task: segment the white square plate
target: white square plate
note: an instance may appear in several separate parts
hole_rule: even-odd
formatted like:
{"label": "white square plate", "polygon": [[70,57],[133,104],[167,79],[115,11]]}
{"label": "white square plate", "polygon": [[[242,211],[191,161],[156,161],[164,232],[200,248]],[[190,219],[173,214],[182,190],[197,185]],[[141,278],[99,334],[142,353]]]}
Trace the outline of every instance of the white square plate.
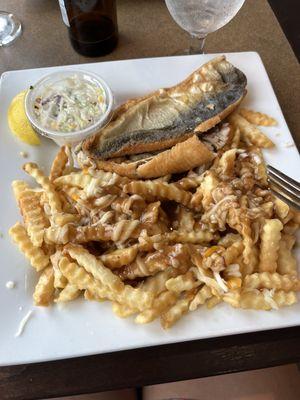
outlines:
{"label": "white square plate", "polygon": [[[4,236],[0,241],[0,365],[5,365],[38,362],[121,350],[240,333],[292,326],[300,324],[300,303],[288,308],[269,312],[236,310],[224,303],[209,311],[204,307],[185,317],[170,330],[164,332],[158,322],[143,326],[135,325],[132,319],[123,320],[115,317],[108,302],[99,303],[80,300],[61,306],[53,306],[48,308],[34,307],[32,303],[32,295],[36,277],[34,272],[8,236],[8,230],[20,217],[11,190],[11,180],[16,179],[27,179],[21,168],[25,160],[20,156],[19,151],[26,151],[30,154],[28,160],[35,161],[47,169],[58,147],[44,138],[41,147],[30,147],[14,139],[9,130],[7,123],[7,109],[12,98],[19,92],[33,84],[44,75],[50,72],[71,67],[67,66],[7,72],[2,75],[0,91],[0,172],[1,182],[0,229]],[[85,64],[78,67],[100,74],[112,88],[118,103],[135,96],[143,95],[158,88],[165,87],[176,84],[201,65],[211,59],[214,55],[196,55],[190,56],[155,58]],[[227,55],[229,61],[246,73],[248,80],[248,94],[243,104],[249,108],[267,113],[276,118],[279,126],[263,129],[276,144],[276,148],[265,152],[266,161],[300,182],[300,165],[298,153],[259,55],[253,52],[246,53],[231,53]],[[29,321],[22,336],[14,337],[20,321],[29,310],[33,310],[32,317]],[[10,279],[17,283],[16,288],[12,290],[6,289],[5,284]]]}

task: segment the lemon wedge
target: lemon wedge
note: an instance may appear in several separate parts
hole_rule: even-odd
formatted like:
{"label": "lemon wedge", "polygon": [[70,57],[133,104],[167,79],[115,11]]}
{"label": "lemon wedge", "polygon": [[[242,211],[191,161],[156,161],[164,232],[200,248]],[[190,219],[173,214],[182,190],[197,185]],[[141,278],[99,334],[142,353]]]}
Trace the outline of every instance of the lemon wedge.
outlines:
{"label": "lemon wedge", "polygon": [[14,135],[24,142],[31,145],[40,145],[40,140],[37,134],[33,129],[27,117],[25,112],[24,101],[26,93],[26,89],[15,96],[9,106],[7,115],[8,119],[8,124],[10,129]]}

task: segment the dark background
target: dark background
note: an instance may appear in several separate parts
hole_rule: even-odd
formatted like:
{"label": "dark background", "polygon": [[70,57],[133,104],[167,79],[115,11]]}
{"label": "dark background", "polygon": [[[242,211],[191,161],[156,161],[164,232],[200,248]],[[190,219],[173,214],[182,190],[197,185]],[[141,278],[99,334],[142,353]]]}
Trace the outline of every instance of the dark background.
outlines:
{"label": "dark background", "polygon": [[289,41],[292,48],[299,62],[300,60],[300,0],[268,0],[270,5],[272,8],[286,36]]}

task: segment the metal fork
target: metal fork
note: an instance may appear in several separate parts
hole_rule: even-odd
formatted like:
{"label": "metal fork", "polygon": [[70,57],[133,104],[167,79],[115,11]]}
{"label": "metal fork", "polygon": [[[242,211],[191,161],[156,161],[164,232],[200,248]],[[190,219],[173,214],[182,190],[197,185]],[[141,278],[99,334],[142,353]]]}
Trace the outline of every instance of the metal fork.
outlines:
{"label": "metal fork", "polygon": [[289,177],[275,168],[267,164],[267,171],[269,180],[270,188],[273,194],[292,207],[299,211],[300,211],[300,183]]}

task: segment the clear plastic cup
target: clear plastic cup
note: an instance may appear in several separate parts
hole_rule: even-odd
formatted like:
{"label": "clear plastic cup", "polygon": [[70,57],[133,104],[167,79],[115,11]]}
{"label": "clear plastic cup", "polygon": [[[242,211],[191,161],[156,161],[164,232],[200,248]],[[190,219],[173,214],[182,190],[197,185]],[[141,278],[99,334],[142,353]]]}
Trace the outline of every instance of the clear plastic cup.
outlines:
{"label": "clear plastic cup", "polygon": [[[55,141],[60,146],[68,144],[75,145],[89,136],[97,132],[111,120],[113,105],[114,101],[112,91],[106,82],[96,74],[84,70],[66,69],[68,70],[55,72],[45,76],[41,79],[31,88],[28,91],[25,98],[25,110],[27,117],[35,131],[40,134]],[[46,86],[48,87],[58,81],[75,75],[82,79],[91,82],[104,90],[107,106],[106,111],[92,124],[81,130],[70,132],[61,132],[43,127],[37,119],[34,110],[34,105],[35,99],[41,95]]]}

